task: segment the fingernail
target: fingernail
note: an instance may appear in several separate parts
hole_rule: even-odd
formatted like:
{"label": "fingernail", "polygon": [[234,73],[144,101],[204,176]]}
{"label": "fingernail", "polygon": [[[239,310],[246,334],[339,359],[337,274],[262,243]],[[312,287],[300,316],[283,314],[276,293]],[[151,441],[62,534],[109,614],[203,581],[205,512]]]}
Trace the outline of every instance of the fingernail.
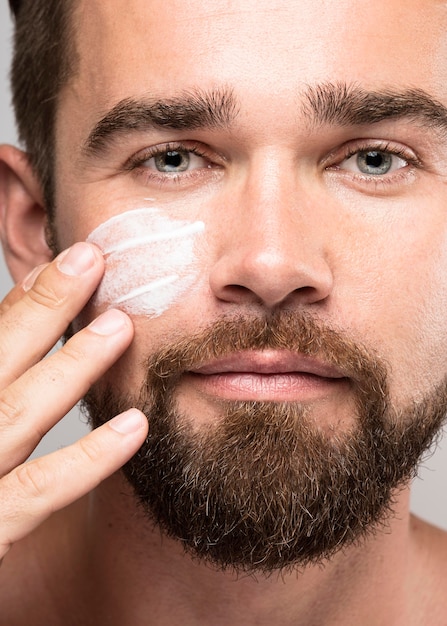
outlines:
{"label": "fingernail", "polygon": [[119,332],[127,323],[127,316],[123,313],[115,309],[111,309],[102,314],[89,324],[88,328],[93,332],[100,335],[109,335]]}
{"label": "fingernail", "polygon": [[48,264],[42,264],[33,269],[22,282],[22,287],[25,292],[29,291],[33,286],[37,278],[43,270]]}
{"label": "fingernail", "polygon": [[75,244],[70,248],[59,255],[57,265],[59,270],[66,275],[74,276],[78,276],[89,270],[95,264],[95,255],[90,245],[80,242]]}
{"label": "fingernail", "polygon": [[130,434],[139,430],[143,425],[145,419],[143,414],[139,411],[135,409],[130,409],[109,421],[110,427],[117,432],[123,434]]}

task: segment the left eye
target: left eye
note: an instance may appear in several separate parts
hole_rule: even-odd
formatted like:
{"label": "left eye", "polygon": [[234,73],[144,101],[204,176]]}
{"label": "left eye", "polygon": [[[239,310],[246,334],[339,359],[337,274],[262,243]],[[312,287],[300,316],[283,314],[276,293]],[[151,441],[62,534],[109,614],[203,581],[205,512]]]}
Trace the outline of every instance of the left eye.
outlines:
{"label": "left eye", "polygon": [[406,160],[392,153],[376,150],[369,150],[367,151],[360,151],[343,160],[338,168],[371,176],[382,176],[408,165]]}
{"label": "left eye", "polygon": [[155,170],[162,173],[180,173],[188,170],[206,167],[207,163],[204,158],[187,150],[182,150],[167,150],[159,153],[147,159],[143,164],[145,166],[149,169]]}

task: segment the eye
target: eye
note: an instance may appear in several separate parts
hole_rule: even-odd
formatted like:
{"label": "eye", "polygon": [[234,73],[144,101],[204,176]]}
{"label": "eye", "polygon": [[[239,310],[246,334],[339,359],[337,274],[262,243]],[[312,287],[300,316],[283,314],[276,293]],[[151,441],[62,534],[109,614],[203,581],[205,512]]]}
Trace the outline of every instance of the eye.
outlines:
{"label": "eye", "polygon": [[182,189],[201,184],[213,180],[224,171],[226,158],[205,143],[188,140],[186,141],[160,143],[141,150],[130,157],[123,165],[124,172],[133,174],[136,180],[146,185],[164,186],[169,189],[180,186]]}
{"label": "eye", "polygon": [[183,149],[167,149],[159,151],[143,161],[140,165],[151,170],[166,174],[176,174],[196,169],[209,167],[209,164],[204,157],[189,150]]}
{"label": "eye", "polygon": [[343,160],[339,165],[339,169],[345,170],[370,176],[382,176],[408,166],[408,161],[397,154],[385,151],[371,149],[369,150],[358,151]]}

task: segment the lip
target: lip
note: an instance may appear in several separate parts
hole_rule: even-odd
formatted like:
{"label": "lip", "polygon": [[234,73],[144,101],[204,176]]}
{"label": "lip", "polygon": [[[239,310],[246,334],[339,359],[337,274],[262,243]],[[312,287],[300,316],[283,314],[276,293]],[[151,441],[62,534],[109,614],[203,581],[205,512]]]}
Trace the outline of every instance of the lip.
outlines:
{"label": "lip", "polygon": [[198,368],[190,371],[192,373],[206,375],[213,375],[231,373],[247,373],[271,375],[292,373],[297,374],[308,374],[320,377],[337,379],[346,378],[346,374],[333,365],[311,356],[284,350],[264,350],[260,351],[250,351],[236,352],[207,362]]}
{"label": "lip", "polygon": [[262,350],[237,352],[211,360],[188,372],[186,376],[197,390],[209,397],[240,401],[262,401],[303,402],[326,398],[335,393],[339,393],[342,387],[346,392],[347,375],[338,368],[317,358],[285,350]]}

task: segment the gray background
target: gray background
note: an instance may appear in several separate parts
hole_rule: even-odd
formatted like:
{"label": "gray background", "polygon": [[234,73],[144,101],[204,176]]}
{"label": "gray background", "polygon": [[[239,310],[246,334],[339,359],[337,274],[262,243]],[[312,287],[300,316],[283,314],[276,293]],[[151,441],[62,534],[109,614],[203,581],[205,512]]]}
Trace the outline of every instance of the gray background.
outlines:
{"label": "gray background", "polygon": [[[412,507],[414,512],[432,522],[447,529],[447,499],[445,495],[447,480],[447,438],[444,436],[434,454],[424,462],[419,473],[419,477],[414,481],[412,501]],[[8,70],[11,51],[11,24],[7,0],[0,0],[0,143],[17,143],[12,112],[10,104],[10,96],[8,82]],[[68,444],[74,441],[87,431],[84,421],[75,408],[46,436],[36,451],[35,455],[40,455]],[[6,294],[12,283],[2,257],[0,254],[0,297]]]}

